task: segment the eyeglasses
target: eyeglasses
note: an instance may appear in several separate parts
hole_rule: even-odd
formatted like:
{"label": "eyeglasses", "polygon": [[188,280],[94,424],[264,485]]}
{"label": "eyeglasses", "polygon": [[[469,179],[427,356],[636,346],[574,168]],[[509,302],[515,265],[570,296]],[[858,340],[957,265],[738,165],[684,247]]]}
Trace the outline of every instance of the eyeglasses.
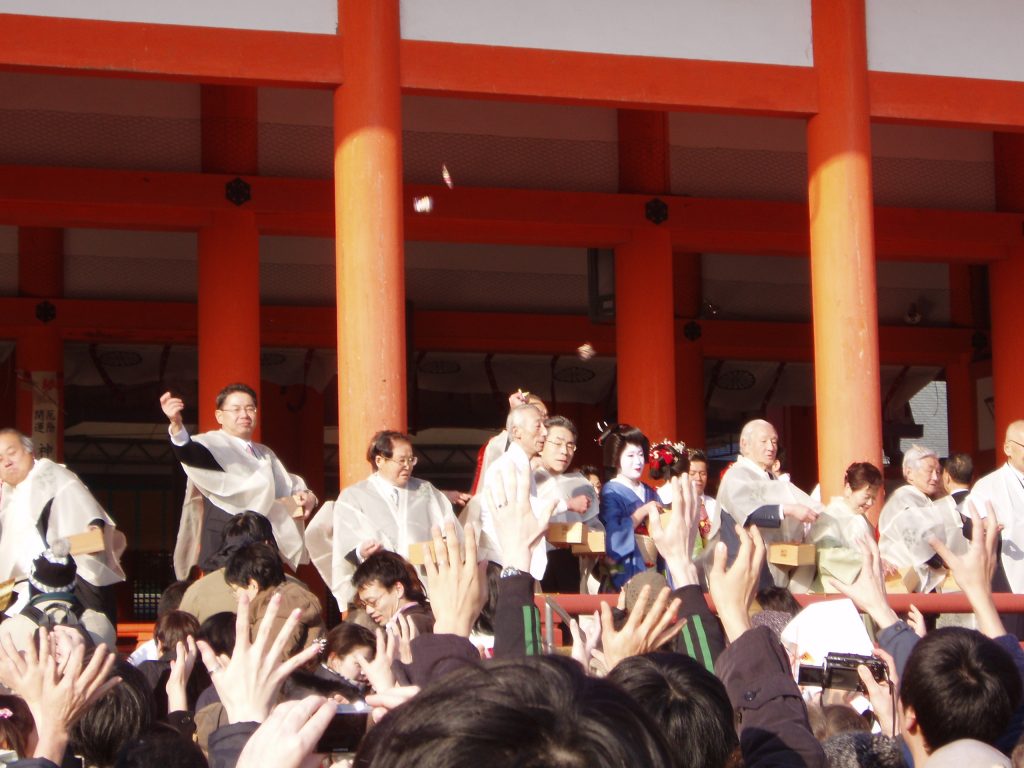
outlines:
{"label": "eyeglasses", "polygon": [[235,406],[231,408],[225,408],[217,409],[223,412],[228,413],[234,416],[236,416],[244,412],[249,415],[253,415],[257,413],[257,408],[254,404],[249,406]]}
{"label": "eyeglasses", "polygon": [[383,599],[387,597],[387,593],[382,593],[374,596],[359,597],[358,600],[359,604],[366,608],[376,608]]}
{"label": "eyeglasses", "polygon": [[573,452],[577,449],[577,444],[574,442],[568,442],[556,440],[547,440],[548,444],[560,448],[564,446],[568,451]]}
{"label": "eyeglasses", "polygon": [[1008,438],[1007,441],[1015,444],[1020,447],[1024,448],[1024,443],[1011,439]]}
{"label": "eyeglasses", "polygon": [[418,461],[418,457],[414,456],[409,457],[397,458],[386,458],[387,461],[391,461],[402,466],[408,467],[410,468],[416,465]]}

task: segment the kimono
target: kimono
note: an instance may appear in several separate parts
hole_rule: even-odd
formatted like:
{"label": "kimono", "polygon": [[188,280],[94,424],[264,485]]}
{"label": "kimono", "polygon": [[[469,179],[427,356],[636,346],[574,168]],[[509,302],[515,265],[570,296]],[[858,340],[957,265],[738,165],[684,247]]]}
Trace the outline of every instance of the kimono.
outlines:
{"label": "kimono", "polygon": [[658,500],[658,493],[645,483],[640,485],[641,497],[629,486],[616,478],[603,485],[601,492],[600,519],[606,529],[606,557],[613,562],[611,581],[616,589],[621,589],[631,577],[648,569],[636,539],[635,528],[632,518],[633,513],[645,503]]}

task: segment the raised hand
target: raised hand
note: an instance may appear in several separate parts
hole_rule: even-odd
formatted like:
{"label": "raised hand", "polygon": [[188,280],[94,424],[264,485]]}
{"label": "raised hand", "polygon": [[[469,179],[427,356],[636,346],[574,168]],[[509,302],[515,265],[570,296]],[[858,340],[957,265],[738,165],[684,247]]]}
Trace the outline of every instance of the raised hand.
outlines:
{"label": "raised hand", "polygon": [[848,585],[832,578],[828,580],[835,589],[852,600],[860,611],[869,615],[875,623],[878,631],[894,624],[899,618],[889,606],[886,594],[882,562],[878,547],[873,538],[865,537],[857,541],[862,554],[862,568],[853,583]]}
{"label": "raised hand", "polygon": [[556,501],[544,502],[535,514],[530,495],[530,472],[528,468],[516,468],[512,470],[506,466],[505,470],[496,475],[485,489],[489,503],[496,536],[505,565],[529,572],[532,548],[540,543],[547,529]]}
{"label": "raised hand", "polygon": [[[432,529],[433,546],[425,564],[427,587],[435,620],[434,630],[436,634],[448,633],[468,637],[487,599],[486,562],[478,562],[475,524],[471,522],[466,525],[463,545],[459,540],[454,522],[448,521],[445,526],[444,538],[436,525]],[[528,514],[533,518],[532,509]]]}
{"label": "raised hand", "polygon": [[392,668],[392,664],[398,652],[399,641],[393,634],[387,633],[378,628],[376,632],[376,651],[372,661],[368,660],[362,653],[356,653],[355,657],[356,661],[372,688],[376,691],[383,691],[395,687],[396,681]]}
{"label": "raised hand", "polygon": [[194,638],[190,634],[184,642],[177,642],[175,650],[175,658],[170,661],[170,673],[165,688],[168,699],[168,712],[187,711],[188,705],[186,687],[198,656],[198,649]]}
{"label": "raised hand", "polygon": [[300,610],[295,608],[274,638],[270,639],[270,629],[279,611],[281,599],[277,593],[269,601],[267,612],[261,622],[254,640],[250,641],[248,596],[242,592],[239,598],[236,622],[236,640],[232,656],[218,656],[208,643],[200,641],[198,645],[204,663],[227,714],[230,723],[245,722],[263,722],[269,714],[282,683],[294,671],[319,654],[320,646],[315,643],[282,663],[283,652],[299,622]]}
{"label": "raised hand", "polygon": [[177,434],[183,427],[183,423],[182,412],[185,406],[182,399],[173,395],[169,390],[160,396],[160,404],[163,412],[168,419],[171,426],[171,434]]}
{"label": "raised hand", "polygon": [[312,754],[318,741],[326,730],[335,714],[336,706],[334,702],[315,695],[300,700],[286,701],[276,706],[267,718],[248,740],[237,761],[238,768],[261,768],[268,765],[277,768],[298,768],[303,765],[311,768],[320,764],[320,759]]}
{"label": "raised hand", "polygon": [[744,527],[737,525],[735,530],[740,543],[736,559],[730,568],[726,569],[727,553],[725,543],[719,542],[715,548],[712,568],[709,576],[709,590],[728,639],[733,642],[750,627],[749,608],[755,594],[764,562],[766,547],[757,526]]}
{"label": "raised hand", "polygon": [[660,554],[665,560],[676,588],[699,583],[697,570],[691,559],[696,536],[699,513],[698,497],[690,480],[674,477],[670,480],[672,492],[672,505],[667,524],[663,524],[660,514],[651,515],[648,524],[648,529]]}
{"label": "raised hand", "polygon": [[679,599],[670,599],[671,589],[663,588],[648,609],[651,590],[650,586],[644,586],[622,630],[615,631],[610,605],[601,602],[602,648],[604,663],[609,670],[627,657],[646,653],[659,647],[670,640],[681,630],[686,621],[677,618],[681,603]]}

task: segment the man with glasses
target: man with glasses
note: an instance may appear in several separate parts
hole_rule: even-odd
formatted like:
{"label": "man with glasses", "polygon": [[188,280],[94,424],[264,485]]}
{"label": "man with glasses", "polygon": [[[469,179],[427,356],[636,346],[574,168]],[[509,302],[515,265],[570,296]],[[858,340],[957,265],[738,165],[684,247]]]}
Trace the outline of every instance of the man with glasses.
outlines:
{"label": "man with glasses", "polygon": [[[539,499],[554,499],[557,503],[550,522],[567,523],[584,522],[588,528],[599,531],[605,530],[598,518],[599,502],[597,491],[585,476],[577,471],[569,471],[577,446],[577,430],[570,420],[561,416],[553,416],[545,420],[547,435],[539,456],[541,465],[533,472]],[[544,592],[578,593],[586,579],[587,571],[592,569],[592,558],[576,558],[568,548],[557,549],[549,543],[547,569],[541,585]]]}
{"label": "man with glasses", "polygon": [[326,502],[311,521],[306,532],[306,543],[312,560],[343,610],[355,596],[352,579],[357,566],[376,553],[386,550],[408,558],[410,545],[430,541],[432,525],[442,528],[449,520],[458,527],[450,502],[444,494],[428,482],[411,477],[417,461],[409,435],[387,429],[374,435],[367,450],[367,459],[373,471],[369,478],[344,489],[336,502]]}
{"label": "man with glasses", "polygon": [[[1007,461],[993,472],[979,479],[974,486],[967,500],[968,505],[972,504],[982,518],[988,515],[987,503],[991,503],[1002,529],[1001,534],[1000,563],[1010,590],[1014,593],[1024,593],[1024,420],[1013,421],[1007,428],[1003,448]],[[1019,637],[1024,636],[1024,623],[1019,615],[1007,625],[1008,629]]]}
{"label": "man with glasses", "polygon": [[167,391],[160,398],[161,407],[168,419],[172,447],[188,478],[174,557],[176,578],[185,579],[194,564],[208,572],[220,566],[213,561],[221,545],[223,530],[232,516],[248,511],[257,512],[270,520],[282,559],[295,569],[306,557],[301,524],[295,517],[307,516],[318,502],[301,477],[289,473],[271,449],[252,440],[257,421],[256,391],[246,385],[236,383],[227,386],[217,395],[215,417],[221,429],[194,436],[189,435],[183,423],[184,401]]}

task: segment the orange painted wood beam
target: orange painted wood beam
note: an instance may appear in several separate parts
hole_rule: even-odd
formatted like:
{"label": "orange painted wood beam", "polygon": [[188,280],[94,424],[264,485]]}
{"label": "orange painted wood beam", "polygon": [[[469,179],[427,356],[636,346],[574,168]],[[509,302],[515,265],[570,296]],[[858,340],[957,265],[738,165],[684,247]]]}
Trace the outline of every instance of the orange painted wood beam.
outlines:
{"label": "orange painted wood beam", "polygon": [[[413,345],[416,350],[433,351],[574,355],[578,346],[587,340],[602,355],[615,355],[615,325],[593,323],[585,316],[571,315],[484,313],[416,310],[413,320]],[[155,343],[194,344],[196,340],[197,305],[188,303],[73,299],[53,299],[58,314],[52,323],[64,341],[106,343]],[[811,324],[720,320],[700,320],[705,358],[805,362],[811,361],[812,335]],[[881,326],[879,337],[881,364],[944,365],[971,351],[971,329],[898,326]],[[261,341],[264,346],[330,349],[336,347],[335,307],[262,306],[260,311]],[[35,315],[36,298],[0,298],[0,338],[14,338],[23,328],[41,326]],[[686,343],[681,331],[687,319],[676,319],[676,337]],[[134,318],[129,326],[126,317]]]}
{"label": "orange painted wood beam", "polygon": [[58,74],[149,77],[163,79],[243,84],[329,86],[343,81],[339,36],[329,35],[90,20],[0,13],[0,68],[48,72]]}
{"label": "orange painted wood beam", "polygon": [[629,108],[658,109],[686,108],[720,112],[806,116],[816,112],[816,86],[812,68],[761,64],[590,53],[540,49],[406,40],[402,42],[402,85],[406,92],[433,95],[549,101]]}
{"label": "orange painted wood beam", "polygon": [[957,126],[979,129],[1019,131],[1024,130],[1024,82],[952,77],[946,77],[883,72],[868,72],[868,80],[871,116],[874,120]]}
{"label": "orange painted wood beam", "polygon": [[[210,224],[215,212],[236,210],[223,194],[231,175],[0,165],[0,224],[32,226],[85,227],[195,231]],[[644,205],[651,196],[608,193],[406,185],[403,191],[406,240],[452,242],[485,242],[576,247],[612,247],[628,240],[633,229],[652,226],[644,217]],[[788,202],[660,196],[669,207],[668,227],[676,251],[806,256],[809,249],[806,205]],[[984,263],[1000,260],[1023,242],[1024,214],[878,207],[875,212],[876,252],[881,259]],[[253,197],[244,207],[253,212],[261,234],[334,237],[334,191],[329,180],[246,176]],[[413,197],[431,195],[435,204],[430,214],[414,214]]]}

